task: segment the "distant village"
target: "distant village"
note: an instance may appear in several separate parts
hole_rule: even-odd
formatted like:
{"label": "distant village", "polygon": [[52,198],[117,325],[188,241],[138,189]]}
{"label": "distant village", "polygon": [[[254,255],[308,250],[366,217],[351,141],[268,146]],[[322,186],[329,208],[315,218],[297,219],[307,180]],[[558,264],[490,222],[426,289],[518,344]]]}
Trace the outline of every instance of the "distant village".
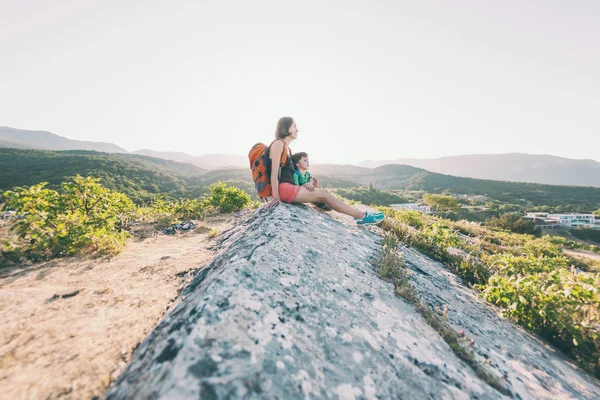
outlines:
{"label": "distant village", "polygon": [[[600,229],[600,218],[593,214],[581,213],[556,213],[534,212],[528,212],[523,218],[528,220],[532,220],[537,226],[544,230],[556,229],[589,228]],[[400,204],[391,204],[390,207],[397,209],[413,210],[428,214],[432,213],[431,207],[425,204],[419,203],[404,203]],[[481,201],[486,199],[486,196],[480,195],[452,195],[456,198]]]}

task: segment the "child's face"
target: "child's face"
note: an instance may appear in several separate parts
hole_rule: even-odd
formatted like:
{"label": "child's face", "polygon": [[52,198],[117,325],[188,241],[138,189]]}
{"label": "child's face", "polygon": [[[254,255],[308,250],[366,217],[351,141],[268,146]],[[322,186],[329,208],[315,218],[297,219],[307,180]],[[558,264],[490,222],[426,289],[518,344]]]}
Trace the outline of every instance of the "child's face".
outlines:
{"label": "child's face", "polygon": [[309,161],[307,156],[304,156],[297,162],[297,166],[300,171],[300,169],[304,170],[308,170],[309,166]]}

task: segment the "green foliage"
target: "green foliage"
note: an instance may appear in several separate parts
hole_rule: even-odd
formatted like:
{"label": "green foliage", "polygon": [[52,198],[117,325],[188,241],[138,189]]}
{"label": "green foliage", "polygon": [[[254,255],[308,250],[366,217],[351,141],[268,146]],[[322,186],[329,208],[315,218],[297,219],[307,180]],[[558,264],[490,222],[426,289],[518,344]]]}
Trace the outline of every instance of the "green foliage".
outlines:
{"label": "green foliage", "polygon": [[382,279],[393,283],[395,287],[404,286],[408,284],[408,272],[404,261],[396,252],[398,241],[391,233],[384,236],[382,246],[382,256],[381,260],[377,266],[377,272]]}
{"label": "green foliage", "polygon": [[441,194],[446,193],[461,194],[484,195],[490,199],[506,203],[513,203],[517,202],[522,205],[561,207],[569,205],[574,208],[580,207],[584,210],[596,209],[600,208],[600,188],[550,185],[477,179],[452,176],[435,173],[404,165],[387,165],[381,167],[359,171],[338,172],[338,178],[351,179],[363,185],[367,185],[371,182],[375,182],[377,187],[381,188]]}
{"label": "green foliage", "polygon": [[424,194],[423,197],[423,201],[433,209],[437,213],[443,213],[456,212],[460,211],[461,207],[457,199],[451,196],[439,194]]}
{"label": "green foliage", "polygon": [[183,198],[195,199],[208,194],[207,186],[221,180],[231,186],[235,186],[251,193],[255,193],[249,169],[226,169],[208,172],[193,165],[146,156],[131,154],[111,154],[92,151],[49,151],[0,148],[0,191],[9,190],[16,186],[28,186],[48,181],[48,189],[59,190],[62,182],[76,175],[97,177],[103,186],[111,190],[124,193],[137,204],[146,204],[159,196],[171,201]]}
{"label": "green foliage", "polygon": [[170,224],[184,220],[203,220],[207,213],[217,210],[226,213],[240,210],[247,207],[255,207],[260,206],[260,203],[252,201],[251,197],[245,192],[237,187],[229,186],[221,182],[217,182],[209,187],[209,196],[204,196],[202,200],[194,199],[189,199],[169,200],[162,197],[156,197],[149,206],[139,207],[137,213],[137,218],[144,221],[153,222],[159,222],[165,224]]}
{"label": "green foliage", "polygon": [[535,222],[531,220],[526,220],[517,214],[507,213],[499,217],[494,217],[486,220],[486,225],[492,228],[508,230],[515,233],[526,234],[530,234],[536,236],[541,236],[541,228],[535,226]]}
{"label": "green foliage", "polygon": [[104,254],[116,254],[123,248],[128,233],[121,228],[133,217],[135,210],[133,202],[123,194],[111,191],[98,184],[98,179],[76,176],[71,181],[62,183],[62,190],[59,192],[46,188],[46,182],[27,188],[18,188],[4,193],[8,208],[15,211],[21,218],[16,221],[11,229],[16,232],[23,243],[5,250],[12,254],[18,253],[24,257],[35,260],[47,259],[58,256],[95,253]]}
{"label": "green foliage", "polygon": [[498,378],[488,372],[478,360],[474,351],[468,343],[468,339],[465,335],[458,332],[447,322],[447,308],[441,318],[430,306],[425,305],[409,279],[409,273],[404,260],[399,256],[397,251],[398,241],[393,233],[389,233],[384,236],[382,246],[382,257],[375,270],[381,278],[393,284],[395,293],[405,299],[413,305],[416,311],[420,313],[431,327],[443,338],[457,356],[473,368],[478,377],[503,394],[510,395],[510,392]]}
{"label": "green foliage", "polygon": [[387,218],[381,226],[396,237],[445,263],[449,268],[482,291],[487,300],[501,307],[504,314],[526,328],[545,338],[551,343],[575,359],[585,369],[599,376],[600,341],[598,327],[600,323],[600,275],[587,272],[579,272],[571,265],[573,260],[565,256],[561,247],[572,242],[564,238],[546,236],[539,238],[529,235],[490,230],[480,225],[463,221],[454,222],[423,215],[416,223],[406,213],[386,209]]}
{"label": "green foliage", "polygon": [[535,262],[530,270],[515,271],[511,274],[502,272],[492,277],[483,293],[487,300],[502,307],[504,314],[511,317],[521,325],[545,338],[570,355],[589,371],[593,371],[597,367],[600,345],[599,335],[596,326],[600,318],[600,296],[598,292],[600,285],[600,276],[587,273],[577,273],[575,269],[543,267],[540,262]]}
{"label": "green foliage", "polygon": [[427,222],[426,218],[424,214],[418,211],[412,210],[397,210],[393,211],[391,215],[397,220],[410,226],[418,229],[422,228]]}
{"label": "green foliage", "polygon": [[379,206],[386,206],[392,204],[407,202],[406,198],[390,192],[373,188],[371,184],[369,188],[361,187],[357,187],[345,189],[341,188],[336,189],[336,193],[347,199],[359,202],[363,204],[373,204]]}
{"label": "green foliage", "polygon": [[226,213],[238,211],[250,205],[252,200],[249,194],[238,188],[225,186],[225,184],[219,181],[209,187],[211,196],[208,200],[209,204],[216,208],[219,208],[221,212]]}
{"label": "green foliage", "polygon": [[599,243],[600,245],[600,230],[588,228],[578,228],[576,229],[572,229],[570,232],[571,234],[581,240],[594,241],[592,242]]}
{"label": "green foliage", "polygon": [[149,206],[139,207],[137,211],[137,219],[149,222],[159,222],[163,224],[170,224],[185,220],[203,220],[207,212],[212,209],[207,201],[202,201],[194,199],[182,199],[175,201],[166,200],[161,197],[156,197]]}

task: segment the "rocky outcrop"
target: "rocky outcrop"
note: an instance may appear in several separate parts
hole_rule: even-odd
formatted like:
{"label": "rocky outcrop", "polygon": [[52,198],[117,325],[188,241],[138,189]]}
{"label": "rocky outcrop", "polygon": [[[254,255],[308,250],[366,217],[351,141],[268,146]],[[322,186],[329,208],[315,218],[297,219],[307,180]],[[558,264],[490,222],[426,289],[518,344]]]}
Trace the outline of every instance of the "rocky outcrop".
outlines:
{"label": "rocky outcrop", "polygon": [[[380,255],[380,238],[371,232],[304,206],[282,205],[271,211],[260,210],[221,237],[219,254],[210,265],[197,275],[186,291],[186,297],[140,345],[126,370],[107,394],[107,399],[258,398],[293,399],[297,398],[388,399],[464,398],[493,399],[506,397],[480,379],[469,365],[459,359],[440,336],[407,301],[395,295],[392,285],[377,278],[374,266]],[[514,398],[600,398],[600,388],[597,382],[583,373],[544,344],[504,319],[437,263],[411,249],[402,249],[416,286],[429,304],[449,305],[449,321],[476,340],[474,347],[484,366],[501,379]]]}

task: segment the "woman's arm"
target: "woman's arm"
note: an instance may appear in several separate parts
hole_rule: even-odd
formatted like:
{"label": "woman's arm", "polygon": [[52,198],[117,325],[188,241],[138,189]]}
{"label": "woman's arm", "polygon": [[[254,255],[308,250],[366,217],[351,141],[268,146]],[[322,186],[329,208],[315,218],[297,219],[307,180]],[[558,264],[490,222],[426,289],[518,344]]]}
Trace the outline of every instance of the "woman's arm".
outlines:
{"label": "woman's arm", "polygon": [[272,199],[267,205],[267,209],[281,202],[279,194],[279,183],[278,179],[279,167],[281,158],[284,148],[283,142],[279,140],[273,143],[271,147],[269,156],[271,161],[271,175],[270,179],[272,187]]}

